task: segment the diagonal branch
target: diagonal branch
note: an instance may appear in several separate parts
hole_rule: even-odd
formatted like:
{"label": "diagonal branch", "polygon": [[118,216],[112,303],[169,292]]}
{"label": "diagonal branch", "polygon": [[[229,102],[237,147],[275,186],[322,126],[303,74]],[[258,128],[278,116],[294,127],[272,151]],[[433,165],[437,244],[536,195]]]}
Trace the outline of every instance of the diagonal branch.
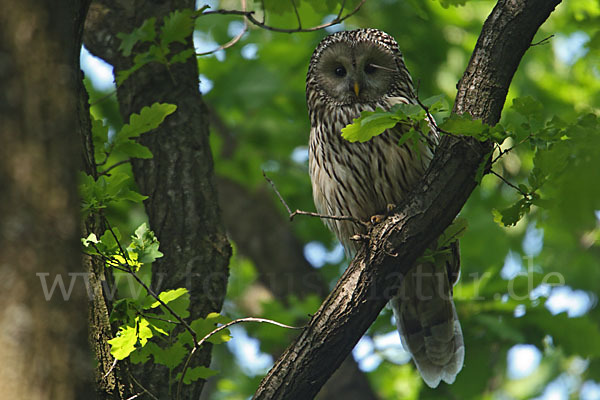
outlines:
{"label": "diagonal branch", "polygon": [[[439,236],[459,212],[476,185],[474,178],[478,166],[489,158],[492,143],[480,143],[471,138],[444,137],[421,186],[400,207],[398,212],[376,227],[371,234],[369,243],[361,249],[333,290],[313,317],[307,327],[280,357],[259,386],[253,399],[309,399],[314,397],[322,385],[339,365],[377,316],[397,287],[403,271],[408,270],[429,244]],[[489,124],[494,124],[499,120],[510,82],[522,57],[539,27],[549,16],[561,0],[500,0],[486,21],[465,73],[459,83],[454,112],[461,113],[467,112]]]}

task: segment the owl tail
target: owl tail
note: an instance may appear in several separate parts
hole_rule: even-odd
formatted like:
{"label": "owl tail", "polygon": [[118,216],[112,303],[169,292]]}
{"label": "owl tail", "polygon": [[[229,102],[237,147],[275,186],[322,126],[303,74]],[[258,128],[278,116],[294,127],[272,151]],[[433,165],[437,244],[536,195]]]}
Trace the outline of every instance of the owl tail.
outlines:
{"label": "owl tail", "polygon": [[449,384],[453,383],[463,364],[465,350],[462,332],[452,297],[451,284],[448,279],[446,268],[436,268],[434,264],[426,263],[417,266],[411,270],[403,280],[398,295],[391,300],[392,306],[403,346],[411,355],[423,379],[427,385],[433,388],[437,387],[442,380]]}

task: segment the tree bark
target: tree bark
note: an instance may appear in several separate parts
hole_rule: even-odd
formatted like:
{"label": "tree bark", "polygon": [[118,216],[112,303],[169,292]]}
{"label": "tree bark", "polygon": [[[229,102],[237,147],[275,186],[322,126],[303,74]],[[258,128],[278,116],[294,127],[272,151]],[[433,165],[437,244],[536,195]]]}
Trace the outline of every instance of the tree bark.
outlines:
{"label": "tree bark", "polygon": [[[110,313],[112,309],[112,299],[109,295],[112,291],[107,291],[109,281],[114,284],[111,270],[106,268],[104,262],[100,257],[89,257],[84,258],[84,267],[88,272],[87,287],[90,298],[88,315],[89,319],[89,342],[97,363],[94,372],[95,389],[99,398],[104,399],[124,400],[134,395],[134,390],[130,381],[128,364],[122,362],[118,364],[110,352],[109,340],[115,337],[116,332],[110,322]],[[97,166],[94,159],[94,147],[92,134],[88,95],[81,79],[79,79],[79,94],[78,113],[80,121],[80,129],[79,133],[83,146],[84,171],[95,179],[98,178]],[[87,237],[93,232],[98,238],[105,232],[106,228],[98,216],[92,214],[85,220],[83,237]]]}
{"label": "tree bark", "polygon": [[93,398],[91,379],[92,360],[87,341],[87,297],[81,260],[79,206],[77,191],[77,172],[80,168],[80,141],[78,137],[77,98],[80,78],[79,57],[83,24],[89,1],[39,2],[25,0],[20,2],[4,1],[0,2],[0,125],[0,185],[1,189],[0,210],[0,347],[3,353],[0,368],[0,392],[5,399],[76,399]]}
{"label": "tree bark", "polygon": [[[488,161],[492,145],[467,138],[445,136],[422,183],[396,213],[372,230],[368,242],[357,255],[334,289],[311,320],[308,326],[288,348],[263,380],[255,394],[254,399],[312,399],[371,324],[397,288],[403,272],[407,271],[432,241],[436,239],[457,215],[476,185],[475,174],[481,164]],[[499,120],[510,82],[522,57],[539,27],[549,16],[561,0],[500,0],[485,23],[466,71],[458,86],[458,92],[453,111],[459,113],[469,112],[476,118],[493,125]]]}
{"label": "tree bark", "polygon": [[[151,63],[137,71],[118,88],[117,94],[121,112],[124,118],[155,102],[164,102],[178,105],[177,111],[166,119],[160,127],[144,136],[141,141],[155,156],[149,160],[136,159],[132,161],[133,171],[141,193],[150,196],[145,205],[151,226],[160,241],[164,257],[153,264],[152,286],[158,291],[186,286],[191,296],[190,314],[196,318],[220,311],[224,299],[228,275],[228,265],[231,249],[221,222],[214,181],[212,157],[208,142],[208,114],[198,89],[198,76],[196,59],[192,57],[185,62],[172,65],[169,70],[163,65]],[[163,2],[146,2],[137,7],[133,3],[108,0],[98,0],[93,3],[86,26],[85,43],[92,53],[106,60],[115,67],[115,72],[129,68],[133,60],[117,51],[120,42],[115,35],[120,32],[129,33],[149,17],[156,17],[159,26],[164,16],[176,9],[194,8],[194,0],[174,0]],[[143,385],[158,398],[169,398],[169,374],[165,367],[149,363],[139,377]],[[211,346],[204,346],[196,353],[194,365],[209,365]],[[184,398],[198,398],[204,382],[185,387]],[[193,47],[191,34],[181,49]]]}

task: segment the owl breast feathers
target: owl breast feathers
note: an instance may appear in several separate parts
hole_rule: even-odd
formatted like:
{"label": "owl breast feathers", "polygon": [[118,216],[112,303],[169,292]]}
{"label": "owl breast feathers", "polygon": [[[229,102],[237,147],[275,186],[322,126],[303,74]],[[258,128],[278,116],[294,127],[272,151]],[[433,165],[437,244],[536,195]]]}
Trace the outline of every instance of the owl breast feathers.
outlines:
{"label": "owl breast feathers", "polygon": [[[350,143],[341,137],[341,129],[358,117],[362,111],[387,110],[398,103],[416,103],[412,80],[396,42],[388,33],[373,29],[359,29],[335,33],[323,39],[314,51],[308,70],[306,92],[311,127],[309,147],[309,167],[315,204],[319,213],[327,215],[346,215],[367,221],[373,215],[385,213],[387,204],[399,204],[424,174],[432,158],[438,140],[436,132],[424,132],[423,139],[415,146],[397,144],[409,127],[401,123],[364,143]],[[457,279],[459,267],[458,245],[454,245],[449,258],[439,265],[428,263],[417,265],[404,276],[398,295],[390,300],[404,348],[410,353],[425,382],[435,388],[441,380],[451,384],[462,367],[464,355],[464,348],[462,334],[452,298],[452,286]],[[364,232],[364,227],[351,221],[323,220],[344,246],[348,254],[354,254],[358,250],[356,242],[350,240],[351,236]]]}

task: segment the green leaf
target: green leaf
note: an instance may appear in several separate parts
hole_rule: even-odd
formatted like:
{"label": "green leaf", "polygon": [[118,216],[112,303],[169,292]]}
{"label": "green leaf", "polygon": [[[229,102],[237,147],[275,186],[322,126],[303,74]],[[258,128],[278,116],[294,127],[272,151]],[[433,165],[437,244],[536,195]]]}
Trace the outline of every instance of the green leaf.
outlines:
{"label": "green leaf", "polygon": [[522,97],[513,99],[512,108],[520,114],[526,117],[528,117],[540,114],[543,108],[542,104],[531,96]]}
{"label": "green leaf", "polygon": [[420,102],[428,108],[430,113],[434,113],[442,111],[448,109],[447,103],[446,96],[441,94],[435,95],[426,99]]}
{"label": "green leaf", "polygon": [[163,254],[158,250],[160,244],[157,238],[155,237],[154,232],[149,229],[146,223],[144,223],[139,226],[131,237],[132,241],[128,249],[137,253],[139,261],[143,263],[150,263],[163,256]]}
{"label": "green leaf", "polygon": [[[193,321],[190,325],[198,337],[200,339],[217,328],[217,324],[224,324],[232,321],[227,317],[214,312],[207,315],[206,318],[199,318]],[[212,335],[207,341],[214,344],[218,344],[226,342],[231,339],[230,333],[228,329],[224,329]]]}
{"label": "green leaf", "polygon": [[464,235],[468,227],[468,223],[467,219],[459,216],[454,220],[450,226],[448,226],[441,236],[438,239],[438,248],[442,248],[446,247],[450,245]]}
{"label": "green leaf", "polygon": [[153,155],[149,148],[137,142],[131,141],[127,141],[117,144],[114,149],[123,152],[127,157],[134,158],[149,159],[153,157]]}
{"label": "green leaf", "polygon": [[478,185],[481,184],[483,177],[487,171],[487,169],[490,164],[490,158],[494,152],[493,148],[483,159],[483,160],[479,165],[476,172],[475,177],[475,181]]}
{"label": "green leaf", "polygon": [[87,238],[83,238],[81,239],[82,243],[85,247],[89,247],[92,243],[95,244],[99,243],[99,241],[96,236],[95,233],[90,233]]}
{"label": "green leaf", "polygon": [[516,224],[530,209],[531,203],[528,199],[523,198],[509,207],[501,210],[493,209],[492,212],[494,216],[494,221],[499,224],[505,226],[511,226]]}
{"label": "green leaf", "polygon": [[149,322],[144,318],[138,316],[135,321],[134,326],[121,326],[116,337],[107,341],[111,346],[111,354],[118,360],[122,360],[126,358],[138,347],[143,347],[153,335],[152,331],[149,326]]}
{"label": "green leaf", "polygon": [[106,151],[106,146],[108,142],[108,135],[109,127],[103,123],[103,121],[93,118],[92,119],[92,138],[94,149],[94,158],[96,163],[101,163],[105,160],[107,156]]}
{"label": "green leaf", "polygon": [[462,114],[455,114],[453,113],[444,121],[439,126],[439,128],[448,132],[458,135],[472,136],[480,140],[486,140],[487,136],[483,134],[489,129],[487,125],[483,124],[481,120],[473,120],[470,114],[466,113]]}
{"label": "green leaf", "polygon": [[130,56],[133,48],[138,42],[148,42],[153,41],[156,35],[155,24],[156,20],[155,16],[144,21],[141,26],[135,29],[129,34],[122,33],[118,33],[117,36],[121,41],[119,48],[122,52],[123,55],[127,57]]}
{"label": "green leaf", "polygon": [[[185,288],[177,288],[179,289],[170,290],[161,292],[158,296],[160,300],[161,300],[166,304],[167,304],[176,299],[188,293],[187,289]],[[151,306],[151,308],[155,308],[161,305],[159,301],[155,301]]]}
{"label": "green leaf", "polygon": [[171,64],[184,62],[189,58],[195,55],[195,49],[187,49],[173,55],[169,60],[169,64],[170,62]]}
{"label": "green leaf", "polygon": [[[183,384],[190,384],[195,381],[199,379],[207,379],[218,374],[219,372],[203,366],[197,366],[199,367],[189,368],[186,372],[186,374],[183,380]],[[179,381],[182,373],[181,372],[177,374],[176,380]]]}
{"label": "green leaf", "polygon": [[382,133],[387,129],[394,127],[400,119],[397,116],[391,113],[382,111],[381,108],[374,112],[363,111],[359,118],[354,119],[353,123],[342,129],[342,137],[350,142],[365,142]]}
{"label": "green leaf", "polygon": [[131,201],[136,203],[140,203],[145,200],[149,197],[144,195],[138,193],[138,192],[131,190],[124,190],[120,195],[120,199],[122,200],[126,200]]}
{"label": "green leaf", "polygon": [[409,139],[412,140],[418,140],[419,136],[418,132],[411,128],[408,132],[404,133],[400,138],[398,142],[398,146],[401,146],[406,143]]}
{"label": "green leaf", "polygon": [[177,42],[184,44],[186,43],[186,38],[190,37],[194,28],[194,11],[190,9],[184,9],[180,10],[175,10],[165,17],[160,36],[161,46],[167,49],[170,43]]}
{"label": "green leaf", "polygon": [[163,365],[172,370],[181,364],[188,353],[188,351],[181,342],[177,341],[171,345],[163,348],[156,344],[151,342],[146,345],[145,350],[151,355],[152,355],[155,363]]}
{"label": "green leaf", "polygon": [[176,110],[177,106],[173,104],[163,103],[156,102],[150,106],[143,107],[139,114],[133,113],[130,117],[129,123],[124,125],[120,131],[115,135],[115,142],[122,141],[126,139],[137,137],[144,133],[156,128],[162,123],[165,118]]}
{"label": "green leaf", "polygon": [[121,240],[121,234],[118,227],[113,227],[112,232],[107,229],[101,237],[99,242],[102,246],[100,248],[109,254],[115,253],[119,250],[117,240],[120,242]]}
{"label": "green leaf", "polygon": [[[190,314],[189,312],[190,296],[186,288],[179,288],[178,289],[170,290],[162,292],[158,295],[160,300],[161,300],[171,308],[180,318],[187,318]],[[156,308],[160,306],[165,315],[169,319],[174,319],[175,317],[168,310],[164,309],[158,301],[155,301],[151,306],[151,308]]]}

